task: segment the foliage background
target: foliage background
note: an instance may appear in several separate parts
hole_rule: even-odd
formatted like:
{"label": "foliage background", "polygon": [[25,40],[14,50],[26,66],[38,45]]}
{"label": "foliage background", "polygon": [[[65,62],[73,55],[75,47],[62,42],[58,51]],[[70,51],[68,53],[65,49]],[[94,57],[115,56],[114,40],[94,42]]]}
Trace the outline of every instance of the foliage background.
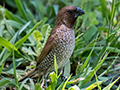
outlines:
{"label": "foliage background", "polygon": [[[120,82],[119,78],[120,74],[120,59],[119,55],[120,51],[120,11],[120,0],[0,0],[0,7],[0,89],[10,89],[12,88],[22,90],[30,89],[41,90],[40,85],[42,80],[36,84],[32,81],[34,80],[30,79],[30,84],[25,81],[29,79],[27,79],[19,84],[18,79],[20,78],[26,73],[30,70],[35,67],[36,64],[35,61],[39,55],[55,23],[56,15],[61,8],[68,5],[73,5],[77,6],[81,8],[85,11],[85,14],[77,19],[75,26],[76,45],[72,56],[67,64],[64,69],[64,75],[70,78],[65,81],[61,81],[57,73],[52,73],[47,77],[52,79],[48,86],[47,90],[62,90],[66,89],[73,90],[90,90],[94,89],[95,90],[99,89],[106,90],[120,90]],[[57,72],[57,68],[55,71]],[[57,67],[57,65],[54,66]]]}

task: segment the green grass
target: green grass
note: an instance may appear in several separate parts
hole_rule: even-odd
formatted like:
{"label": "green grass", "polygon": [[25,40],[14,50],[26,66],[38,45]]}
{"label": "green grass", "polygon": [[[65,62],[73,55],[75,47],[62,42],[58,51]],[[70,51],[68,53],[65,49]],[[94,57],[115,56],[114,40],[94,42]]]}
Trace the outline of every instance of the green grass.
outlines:
{"label": "green grass", "polygon": [[[1,2],[0,9],[0,90],[13,88],[16,90],[26,90],[30,89],[37,90],[42,90],[41,88],[42,78],[39,82],[39,78],[35,84],[33,79],[29,78],[25,79],[22,83],[17,81],[26,73],[32,69],[36,67],[36,61],[40,53],[43,48],[50,33],[55,24],[56,14],[58,13],[59,9],[67,5],[74,5],[82,8],[86,13],[82,16],[78,17],[74,27],[75,29],[75,35],[76,39],[75,44],[75,48],[70,60],[64,68],[63,74],[67,77],[67,81],[62,81],[60,77],[60,73],[58,73],[57,65],[56,56],[54,58],[55,62],[54,66],[55,68],[55,72],[52,72],[48,75],[47,80],[50,79],[52,80],[48,82],[49,87],[45,90],[91,90],[95,87],[95,90],[119,90],[120,86],[119,81],[120,77],[119,69],[120,71],[120,60],[119,56],[120,52],[120,15],[119,17],[120,12],[119,7],[120,9],[120,0],[113,0],[112,1],[101,0],[48,0],[50,1],[44,0],[28,0],[30,1],[22,0],[6,0]],[[26,81],[29,80],[29,83]],[[5,3],[5,8],[4,6]]]}

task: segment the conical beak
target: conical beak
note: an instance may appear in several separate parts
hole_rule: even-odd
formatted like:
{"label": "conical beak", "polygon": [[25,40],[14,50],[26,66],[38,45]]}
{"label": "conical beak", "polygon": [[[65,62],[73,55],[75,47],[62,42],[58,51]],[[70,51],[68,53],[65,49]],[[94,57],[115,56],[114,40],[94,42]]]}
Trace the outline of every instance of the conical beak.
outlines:
{"label": "conical beak", "polygon": [[76,18],[81,15],[85,14],[85,13],[81,8],[77,7],[77,11],[75,15]]}
{"label": "conical beak", "polygon": [[77,7],[77,11],[79,14],[80,15],[86,14],[85,13],[81,8]]}

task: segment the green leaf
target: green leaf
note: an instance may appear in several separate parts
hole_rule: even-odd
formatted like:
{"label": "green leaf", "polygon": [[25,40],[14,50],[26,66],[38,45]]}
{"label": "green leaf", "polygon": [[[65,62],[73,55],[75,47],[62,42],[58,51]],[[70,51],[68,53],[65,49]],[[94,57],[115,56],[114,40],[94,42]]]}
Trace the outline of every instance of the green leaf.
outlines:
{"label": "green leaf", "polygon": [[120,77],[119,77],[112,83],[111,83],[104,88],[102,89],[105,90],[110,90],[113,85],[120,79]]}
{"label": "green leaf", "polygon": [[78,63],[76,70],[76,74],[78,74],[82,72],[81,69],[82,71],[83,65],[83,64]]}
{"label": "green leaf", "polygon": [[[4,48],[0,55],[0,61],[1,59],[0,64],[1,66],[5,60],[10,56],[12,51],[10,52],[5,48]],[[14,46],[12,45],[11,44],[12,43],[13,44],[15,41],[18,34],[18,32],[15,33],[15,34],[10,41],[9,43],[8,41],[6,42],[7,44],[10,43],[11,46],[10,47],[11,48]],[[19,57],[22,56],[20,57],[25,57],[23,56],[19,53],[18,52],[14,55],[19,55]],[[14,48],[15,48],[16,47],[14,47]],[[16,52],[16,51],[15,50],[15,52]]]}
{"label": "green leaf", "polygon": [[38,44],[39,42],[42,38],[42,36],[39,31],[35,30],[33,33],[33,35],[35,39],[37,42]]}
{"label": "green leaf", "polygon": [[96,18],[96,13],[90,12],[89,14],[90,26],[97,25],[99,23]]}
{"label": "green leaf", "polygon": [[3,31],[5,27],[6,26],[2,25],[0,27],[0,34],[1,38],[3,35]]}
{"label": "green leaf", "polygon": [[[119,54],[114,58],[116,59],[112,61],[111,65],[109,65],[109,66],[105,71],[104,69],[104,73],[103,71],[99,76],[99,77],[102,76],[108,72],[109,72],[112,67],[117,59],[117,57],[118,55],[118,58],[120,53],[117,53]],[[115,71],[115,68],[114,69]]]}
{"label": "green leaf", "polygon": [[64,68],[64,76],[70,76],[70,71],[71,69],[70,64],[70,60],[68,60]]}
{"label": "green leaf", "polygon": [[69,90],[80,90],[78,86],[76,85],[73,86],[68,89]]}
{"label": "green leaf", "polygon": [[42,2],[38,0],[35,1],[36,5],[36,8],[38,12],[40,20],[43,19],[45,11],[46,11],[44,6]]}
{"label": "green leaf", "polygon": [[30,21],[28,22],[24,25],[23,25],[21,29],[17,32],[19,36],[30,24],[32,22]]}
{"label": "green leaf", "polygon": [[22,51],[25,53],[28,53],[28,55],[32,55],[37,56],[37,54],[30,48],[32,47],[26,48],[28,47],[22,47]]}
{"label": "green leaf", "polygon": [[28,19],[27,20],[27,16],[25,12],[25,11],[21,2],[21,0],[15,0],[17,7],[22,17],[27,21]]}
{"label": "green leaf", "polygon": [[59,6],[57,5],[53,5],[56,16],[57,15],[59,10]]}
{"label": "green leaf", "polygon": [[8,22],[10,26],[20,29],[22,26],[22,24],[17,22],[13,20],[7,20],[7,22]]}
{"label": "green leaf", "polygon": [[1,75],[3,68],[5,64],[4,62],[0,68],[0,75]]}
{"label": "green leaf", "polygon": [[106,0],[99,0],[102,10],[103,17],[107,18],[107,14],[109,14],[105,12],[107,12],[107,7]]}
{"label": "green leaf", "polygon": [[15,84],[17,88],[18,86],[18,81],[16,71],[15,59],[14,50],[14,44],[13,46],[13,56],[12,61],[13,59],[13,66],[14,72]]}
{"label": "green leaf", "polygon": [[0,66],[2,66],[2,65],[7,58],[11,55],[11,51],[10,53],[6,48],[4,48],[0,55]]}
{"label": "green leaf", "polygon": [[115,5],[115,7],[119,6],[120,5],[120,1],[118,1]]}
{"label": "green leaf", "polygon": [[102,81],[98,81],[100,82],[96,82],[89,86],[86,90],[92,90],[93,88],[97,87],[97,85],[102,83]]}
{"label": "green leaf", "polygon": [[84,63],[81,71],[83,72],[83,71],[87,65],[90,58],[94,49],[95,45],[94,44],[93,48],[85,61],[85,63]]}
{"label": "green leaf", "polygon": [[6,19],[5,17],[4,20],[4,21],[7,28],[7,31],[10,33],[11,37],[14,36],[15,32],[15,30],[13,30],[13,29]]}
{"label": "green leaf", "polygon": [[0,82],[0,87],[1,87],[10,82],[10,79],[9,79],[3,78],[5,79],[1,79]]}
{"label": "green leaf", "polygon": [[33,32],[37,26],[43,23],[47,20],[46,16],[45,18],[42,18],[44,19],[40,21],[36,24],[35,25],[30,31],[30,32],[21,39],[15,43],[15,47],[18,49],[28,38]]}
{"label": "green leaf", "polygon": [[[8,51],[12,52],[13,45],[8,41],[2,37],[0,35],[0,44],[8,49]],[[14,49],[17,53],[18,51],[16,47],[15,46]]]}
{"label": "green leaf", "polygon": [[120,90],[120,84],[117,89],[115,90]]}
{"label": "green leaf", "polygon": [[100,90],[101,90],[100,84],[99,83],[98,78],[96,74],[96,72],[94,72],[97,83],[97,85],[99,89]]}
{"label": "green leaf", "polygon": [[[0,42],[1,40],[0,44],[8,49],[8,51],[12,52],[13,45],[8,41],[2,37],[0,35]],[[14,47],[14,49],[16,53],[16,55],[23,57],[21,53],[20,53],[16,47]]]}
{"label": "green leaf", "polygon": [[39,22],[32,28],[30,32],[21,39],[15,43],[15,47],[18,48],[25,42],[35,29],[41,22],[42,21]]}
{"label": "green leaf", "polygon": [[70,75],[64,84],[62,90],[64,90],[68,82],[72,75]]}
{"label": "green leaf", "polygon": [[[34,83],[33,82],[33,79],[32,82],[30,78],[26,78],[22,83],[19,88],[19,90],[23,90],[23,86],[24,87],[26,82],[29,80],[30,80],[30,84]],[[34,88],[31,89],[34,90]]]}
{"label": "green leaf", "polygon": [[32,14],[30,10],[28,9],[26,10],[28,15],[29,16],[31,21],[32,21],[33,24],[37,23]]}
{"label": "green leaf", "polygon": [[6,9],[5,10],[5,15],[8,19],[16,21],[20,23],[22,22],[11,12]]}
{"label": "green leaf", "polygon": [[107,53],[104,57],[96,66],[93,71],[92,70],[88,76],[87,76],[83,82],[83,85],[86,83],[94,76],[94,72],[96,72],[98,70],[105,60],[109,53]]}
{"label": "green leaf", "polygon": [[50,77],[52,82],[51,86],[50,84],[49,87],[45,90],[55,90],[55,88],[57,84],[57,74],[56,76],[55,72],[51,72],[53,73],[50,73]]}
{"label": "green leaf", "polygon": [[35,86],[35,90],[41,90],[41,85],[38,83],[36,83]]}
{"label": "green leaf", "polygon": [[54,66],[56,74],[57,76],[58,74],[58,69],[57,65],[56,56],[54,54]]}
{"label": "green leaf", "polygon": [[96,26],[93,26],[89,27],[89,28],[83,36],[85,41],[87,42],[96,34],[97,30]]}
{"label": "green leaf", "polygon": [[57,74],[56,76],[55,72],[51,72],[53,73],[50,73],[50,77],[52,82],[56,81],[57,79]]}
{"label": "green leaf", "polygon": [[50,25],[48,24],[46,24],[42,26],[41,31],[43,36],[45,36],[47,31],[50,27]]}
{"label": "green leaf", "polygon": [[31,78],[30,81],[30,90],[34,90],[35,89],[34,85],[35,87],[34,82]]}
{"label": "green leaf", "polygon": [[[20,59],[15,59],[15,62],[16,68],[21,65],[24,61],[24,58],[18,58]],[[5,68],[4,71],[8,71],[13,70],[13,63],[12,63],[8,66],[10,67]]]}

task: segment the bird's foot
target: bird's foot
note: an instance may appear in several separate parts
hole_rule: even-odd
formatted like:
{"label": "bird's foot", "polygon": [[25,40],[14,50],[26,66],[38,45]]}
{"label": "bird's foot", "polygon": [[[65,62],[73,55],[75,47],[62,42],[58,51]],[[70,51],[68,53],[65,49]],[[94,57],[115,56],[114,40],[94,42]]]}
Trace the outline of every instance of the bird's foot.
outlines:
{"label": "bird's foot", "polygon": [[45,83],[46,89],[48,87],[47,82],[46,76],[45,78]]}

